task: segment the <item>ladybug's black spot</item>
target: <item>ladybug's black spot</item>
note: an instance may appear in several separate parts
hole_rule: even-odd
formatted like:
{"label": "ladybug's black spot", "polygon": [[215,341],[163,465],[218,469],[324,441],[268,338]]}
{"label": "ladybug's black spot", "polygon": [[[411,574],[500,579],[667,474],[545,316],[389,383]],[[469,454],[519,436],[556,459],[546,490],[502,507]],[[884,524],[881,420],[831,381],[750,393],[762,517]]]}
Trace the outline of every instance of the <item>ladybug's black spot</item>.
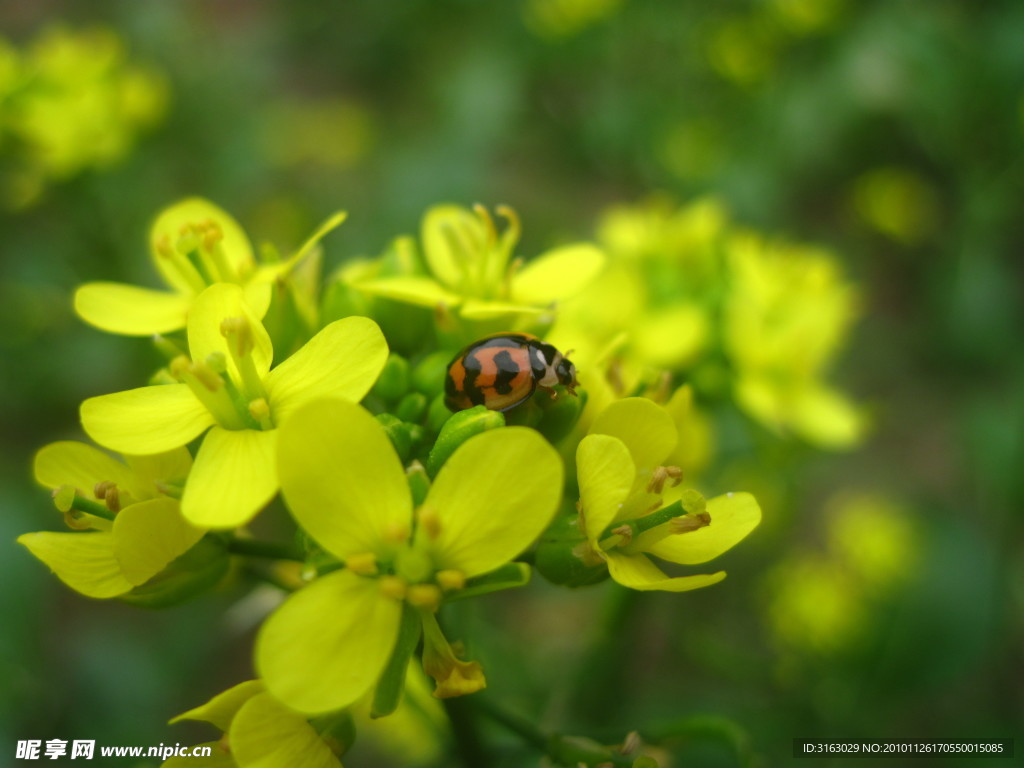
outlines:
{"label": "ladybug's black spot", "polygon": [[508,351],[501,351],[494,356],[493,360],[498,370],[495,377],[494,388],[497,393],[504,395],[512,392],[512,383],[519,374],[519,369],[511,355]]}
{"label": "ladybug's black spot", "polygon": [[482,367],[474,352],[469,352],[463,359],[463,364],[466,371],[466,376],[463,388],[466,395],[474,405],[479,405],[484,403],[485,395],[477,385],[476,381],[482,371]]}

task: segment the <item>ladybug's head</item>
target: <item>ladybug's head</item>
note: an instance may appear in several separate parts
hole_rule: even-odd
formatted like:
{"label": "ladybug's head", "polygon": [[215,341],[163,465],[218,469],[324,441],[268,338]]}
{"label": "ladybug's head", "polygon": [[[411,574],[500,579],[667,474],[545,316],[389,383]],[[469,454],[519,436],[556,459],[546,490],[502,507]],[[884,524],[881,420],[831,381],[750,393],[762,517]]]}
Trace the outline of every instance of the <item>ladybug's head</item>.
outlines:
{"label": "ladybug's head", "polygon": [[568,358],[563,356],[558,362],[556,366],[556,373],[559,381],[566,389],[571,394],[576,395],[575,388],[578,384],[576,367]]}

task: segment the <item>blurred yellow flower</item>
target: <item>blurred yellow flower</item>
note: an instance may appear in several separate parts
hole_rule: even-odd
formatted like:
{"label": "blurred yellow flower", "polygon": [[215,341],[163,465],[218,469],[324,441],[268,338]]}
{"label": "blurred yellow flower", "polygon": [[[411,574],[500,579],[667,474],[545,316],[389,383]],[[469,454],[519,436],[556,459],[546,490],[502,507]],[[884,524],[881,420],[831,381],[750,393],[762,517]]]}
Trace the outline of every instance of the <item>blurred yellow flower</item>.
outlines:
{"label": "blurred yellow flower", "polygon": [[839,494],[826,502],[824,551],[798,550],[766,576],[766,618],[778,642],[785,647],[811,650],[824,655],[837,653],[851,647],[870,629],[878,602],[908,582],[917,572],[920,550],[920,532],[912,515],[896,501],[878,494],[857,492]]}
{"label": "blurred yellow flower", "polygon": [[523,16],[527,27],[540,37],[554,39],[571,37],[586,28],[615,15],[623,4],[624,0],[526,0],[523,9]]}
{"label": "blurred yellow flower", "polygon": [[912,246],[921,243],[938,223],[938,205],[936,191],[921,175],[909,170],[897,168],[878,168],[864,174],[855,181],[852,193],[853,205],[860,218],[873,229],[903,245]]}
{"label": "blurred yellow flower", "polygon": [[125,157],[142,131],[160,121],[166,109],[168,90],[164,76],[148,68],[127,61],[121,41],[113,31],[98,26],[74,31],[57,25],[44,31],[18,59],[17,66],[13,65],[14,57],[8,46],[0,56],[0,98],[7,96],[0,105],[4,116],[4,128],[17,141],[20,154],[16,162],[17,170],[7,192],[16,208],[31,204],[42,191],[47,180],[67,178],[89,167],[105,167]]}
{"label": "blurred yellow flower", "polygon": [[737,402],[747,413],[769,427],[780,431],[791,430],[813,443],[832,448],[847,448],[859,442],[865,430],[864,416],[845,396],[823,383],[823,373],[840,348],[856,314],[857,296],[852,286],[841,279],[837,262],[829,252],[809,247],[770,242],[752,232],[732,236],[727,243],[727,260],[731,278],[724,304],[724,348],[735,370],[733,389]]}
{"label": "blurred yellow flower", "polygon": [[321,100],[290,98],[269,105],[264,116],[265,124],[262,136],[265,151],[271,162],[284,166],[296,166],[306,163],[341,170],[353,167],[367,155],[373,142],[373,125],[369,111],[355,102],[339,98],[330,98]]}

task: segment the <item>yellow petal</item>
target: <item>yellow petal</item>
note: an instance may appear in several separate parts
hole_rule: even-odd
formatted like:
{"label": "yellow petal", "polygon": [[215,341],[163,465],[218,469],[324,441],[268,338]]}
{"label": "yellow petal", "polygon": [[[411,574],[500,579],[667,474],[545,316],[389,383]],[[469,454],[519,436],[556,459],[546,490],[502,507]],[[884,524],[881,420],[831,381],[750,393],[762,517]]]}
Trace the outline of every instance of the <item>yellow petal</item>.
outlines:
{"label": "yellow petal", "polygon": [[595,549],[603,531],[616,517],[635,480],[635,469],[632,458],[625,444],[617,438],[608,435],[592,434],[582,440],[577,449],[576,458],[582,517],[587,538]]}
{"label": "yellow petal", "polygon": [[481,220],[469,210],[457,205],[443,204],[434,206],[425,213],[421,226],[421,237],[425,259],[433,275],[442,283],[449,286],[458,286],[467,267],[464,259],[469,256],[482,260],[487,249],[488,235]]}
{"label": "yellow petal", "polygon": [[641,554],[630,555],[613,551],[607,552],[607,564],[612,578],[623,586],[640,591],[653,590],[676,592],[688,591],[721,582],[727,574],[723,571],[712,574],[703,574],[679,577],[669,577],[665,574],[645,556]]}
{"label": "yellow petal", "polygon": [[199,449],[181,500],[181,512],[188,521],[203,528],[229,529],[244,525],[272,499],[278,489],[276,466],[277,431],[241,430],[227,430],[215,425],[209,432]]}
{"label": "yellow petal", "polygon": [[378,279],[361,281],[354,286],[360,290],[373,295],[431,308],[439,306],[453,306],[461,302],[461,297],[445,288],[438,282],[428,277],[410,276],[397,276]]}
{"label": "yellow petal", "polygon": [[338,397],[357,402],[363,398],[375,382],[388,356],[388,345],[380,329],[374,321],[364,317],[348,317],[331,323],[319,332],[294,354],[270,372],[265,381],[275,422],[280,425],[300,406],[313,400],[328,397]]}
{"label": "yellow petal", "polygon": [[638,480],[649,474],[650,470],[660,465],[677,444],[677,431],[671,415],[663,408],[649,399],[632,396],[612,403],[596,417],[590,429],[590,434],[604,434],[619,438],[629,450],[638,472]]}
{"label": "yellow petal", "polygon": [[667,561],[683,564],[697,564],[706,562],[720,555],[734,546],[747,536],[761,521],[761,509],[752,494],[736,492],[722,495],[708,500],[706,510],[711,516],[711,524],[691,532],[666,536],[656,543],[645,550]]}
{"label": "yellow petal", "polygon": [[125,455],[125,461],[135,474],[153,483],[158,483],[170,481],[183,481],[189,473],[192,465],[192,458],[187,448],[180,447],[170,451],[148,455]]}
{"label": "yellow petal", "polygon": [[339,760],[325,742],[304,717],[288,709],[266,693],[259,693],[242,705],[232,723],[228,733],[231,752],[239,768],[279,768],[283,766],[294,766],[298,768],[342,768]]}
{"label": "yellow petal", "polygon": [[252,697],[264,691],[263,681],[251,680],[236,685],[218,694],[204,704],[187,711],[168,721],[173,724],[182,720],[192,720],[208,722],[212,724],[222,731],[227,732],[239,708]]}
{"label": "yellow petal", "polygon": [[195,298],[188,320],[188,339],[190,355],[194,361],[203,361],[210,353],[219,352],[226,357],[229,373],[236,382],[240,380],[240,375],[229,351],[227,340],[221,332],[221,324],[226,318],[241,317],[247,318],[252,334],[253,347],[252,357],[258,374],[262,377],[268,373],[273,356],[273,349],[269,335],[253,309],[246,304],[243,289],[236,284],[219,283],[210,286]]}
{"label": "yellow petal", "polygon": [[438,530],[432,541],[436,569],[459,569],[468,577],[488,572],[506,563],[529,546],[550,523],[561,497],[563,477],[562,461],[556,450],[534,430],[524,427],[509,427],[485,432],[469,439],[448,459],[435,480],[422,507],[424,513],[437,514]]}
{"label": "yellow petal", "polygon": [[76,488],[81,496],[93,498],[96,484],[103,481],[115,482],[120,489],[128,491],[137,500],[153,496],[155,492],[151,485],[140,481],[128,467],[95,447],[75,441],[63,441],[50,444],[39,450],[34,457],[34,476],[39,483],[52,489],[64,485],[70,485]]}
{"label": "yellow petal", "polygon": [[284,498],[297,521],[320,545],[341,559],[357,553],[377,552],[410,535],[412,500],[401,462],[380,424],[362,407],[347,401],[333,399],[312,402],[295,411],[280,428],[278,469]]}
{"label": "yellow petal", "polygon": [[795,399],[793,406],[793,429],[807,440],[823,447],[835,449],[846,449],[857,445],[863,438],[865,430],[865,421],[863,416],[847,398],[838,392],[823,386],[807,386]]}
{"label": "yellow petal", "polygon": [[255,316],[261,319],[265,317],[269,308],[272,298],[272,288],[271,281],[261,281],[258,277],[260,270],[257,270],[257,277],[243,285],[243,290],[245,303],[252,311]]}
{"label": "yellow petal", "polygon": [[707,316],[701,308],[691,304],[681,303],[661,310],[648,312],[634,325],[631,338],[636,354],[650,365],[660,368],[678,368],[690,362],[703,348],[709,332]]}
{"label": "yellow petal", "polygon": [[157,251],[156,245],[159,239],[167,237],[172,244],[176,241],[183,226],[202,223],[211,220],[217,223],[223,234],[221,244],[228,261],[242,277],[252,269],[254,264],[253,251],[249,241],[240,225],[231,215],[211,202],[201,198],[193,197],[181,201],[163,210],[152,225],[150,233],[150,249],[154,263],[167,283],[180,291],[190,293],[190,287]]}
{"label": "yellow petal", "polygon": [[22,535],[16,540],[30,550],[34,556],[50,567],[60,580],[73,589],[89,597],[98,598],[111,598],[128,592],[133,586],[122,574],[118,563],[113,554],[113,535],[108,533],[68,533],[38,532]]}
{"label": "yellow petal", "polygon": [[310,714],[335,710],[349,705],[366,693],[381,673],[395,644],[401,615],[401,603],[382,594],[377,580],[359,577],[345,569],[323,576],[294,594],[264,623],[257,637],[255,651],[256,667],[271,694],[293,709]]}
{"label": "yellow petal", "polygon": [[329,216],[314,232],[293,255],[288,258],[285,263],[290,268],[296,265],[317,248],[324,237],[342,224],[347,219],[348,213],[344,211],[337,211]]}
{"label": "yellow petal", "polygon": [[182,517],[177,500],[163,497],[131,505],[120,511],[115,518],[113,528],[113,552],[124,577],[134,585],[141,585],[160,572],[172,561],[192,547],[203,536],[204,531],[191,525]]}
{"label": "yellow petal", "polygon": [[530,304],[547,304],[576,295],[598,275],[605,263],[605,256],[600,249],[590,243],[577,243],[556,248],[548,251],[529,263],[512,278],[511,295],[515,301]]}
{"label": "yellow petal", "polygon": [[99,444],[123,453],[144,455],[166,451],[185,445],[214,423],[213,417],[185,384],[170,384],[145,387],[88,399],[82,403],[80,410],[82,425],[88,435]]}
{"label": "yellow petal", "polygon": [[464,317],[477,320],[492,319],[509,315],[524,314],[537,315],[549,311],[546,307],[540,307],[510,302],[478,300],[473,299],[465,302],[460,309],[460,314]]}
{"label": "yellow petal", "polygon": [[76,290],[74,297],[74,308],[78,315],[88,323],[102,330],[118,334],[144,336],[174,331],[185,327],[191,296],[187,294],[153,290],[124,284],[105,282],[96,282],[83,285]]}

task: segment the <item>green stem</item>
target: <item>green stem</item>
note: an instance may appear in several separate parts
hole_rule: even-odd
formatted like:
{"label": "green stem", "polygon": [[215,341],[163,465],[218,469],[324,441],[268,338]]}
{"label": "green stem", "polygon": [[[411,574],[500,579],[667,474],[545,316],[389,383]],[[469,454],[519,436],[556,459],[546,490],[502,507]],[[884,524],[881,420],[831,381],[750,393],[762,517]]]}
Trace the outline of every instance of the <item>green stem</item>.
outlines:
{"label": "green stem", "polygon": [[272,542],[241,538],[229,535],[225,541],[227,548],[230,553],[244,556],[274,559],[291,560],[301,562],[305,560],[295,547],[290,545],[276,542]]}
{"label": "green stem", "polygon": [[271,570],[250,565],[245,568],[245,572],[252,577],[269,584],[285,592],[294,592],[297,588],[295,585],[285,581],[278,576]]}
{"label": "green stem", "polygon": [[610,524],[599,538],[603,539],[613,535],[612,529],[628,525],[634,537],[661,524],[668,522],[672,519],[686,514],[681,501],[677,501],[652,513],[637,518]]}
{"label": "green stem", "polygon": [[481,713],[510,731],[521,737],[523,741],[543,753],[547,752],[549,737],[530,721],[522,716],[504,709],[491,699],[484,697],[479,697],[473,701]]}
{"label": "green stem", "polygon": [[111,521],[115,520],[115,513],[104,504],[76,495],[72,503],[72,509]]}
{"label": "green stem", "polygon": [[546,734],[530,721],[520,715],[506,710],[492,700],[484,697],[479,697],[472,700],[480,712],[496,723],[519,736],[524,742],[548,757],[558,765],[611,766],[628,766],[633,764],[634,758],[586,739],[578,739],[557,734]]}
{"label": "green stem", "polygon": [[471,703],[462,697],[442,699],[442,701],[450,722],[454,739],[454,745],[460,761],[465,768],[487,768],[490,764],[489,756],[481,738],[477,725],[475,713],[472,708]]}

